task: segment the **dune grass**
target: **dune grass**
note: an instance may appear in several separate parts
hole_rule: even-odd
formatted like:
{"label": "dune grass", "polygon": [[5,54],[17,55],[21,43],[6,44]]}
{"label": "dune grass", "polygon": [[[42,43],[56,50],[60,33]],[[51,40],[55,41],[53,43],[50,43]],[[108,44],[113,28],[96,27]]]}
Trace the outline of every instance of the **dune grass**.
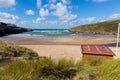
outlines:
{"label": "dune grass", "polygon": [[103,64],[98,67],[99,75],[100,75],[99,80],[120,80],[120,59],[117,60],[105,61]]}
{"label": "dune grass", "polygon": [[[72,60],[70,60],[62,59],[57,62],[53,60],[49,59],[41,59],[37,61],[15,61],[6,66],[2,69],[0,69],[0,80],[119,80],[120,78],[120,61],[119,59],[117,60],[101,61],[103,62],[98,61],[86,63],[86,62],[81,61],[75,62]],[[95,63],[97,62],[97,66]]]}
{"label": "dune grass", "polygon": [[0,54],[1,58],[0,60],[4,58],[22,57],[23,57],[27,60],[22,61],[16,60],[18,61],[13,61],[7,65],[1,68],[0,69],[0,80],[119,80],[120,78],[120,59],[114,60],[110,60],[106,61],[100,60],[100,59],[87,62],[81,61],[75,62],[74,60],[70,60],[62,59],[58,61],[53,60],[49,58],[37,60],[37,61],[32,60],[28,60],[32,58],[32,57],[39,56],[35,52],[29,49],[21,47],[15,46],[17,45],[13,45],[2,43],[0,43]]}
{"label": "dune grass", "polygon": [[22,47],[17,46],[13,44],[12,45],[8,44],[7,44],[0,42],[0,56],[3,60],[5,58],[18,57],[22,57],[26,59],[30,59],[34,57],[37,57],[38,56],[36,52],[35,52],[30,49],[29,49]]}

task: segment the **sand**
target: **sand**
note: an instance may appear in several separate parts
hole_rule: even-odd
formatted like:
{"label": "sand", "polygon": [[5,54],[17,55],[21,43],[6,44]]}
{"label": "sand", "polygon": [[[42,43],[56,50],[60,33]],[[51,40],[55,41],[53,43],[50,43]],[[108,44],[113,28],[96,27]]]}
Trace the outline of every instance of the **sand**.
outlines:
{"label": "sand", "polygon": [[[46,57],[51,57],[53,59],[58,60],[62,58],[72,59],[76,61],[76,60],[80,60],[82,59],[81,48],[80,44],[101,44],[108,45],[113,52],[115,53],[116,41],[116,37],[101,36],[93,37],[77,37],[61,38],[28,38],[16,37],[12,37],[6,36],[8,37],[1,37],[0,40],[7,43],[12,44],[21,45],[19,46],[25,47],[31,49],[36,52],[37,52],[39,56]],[[120,58],[120,49],[119,47],[117,57],[116,56],[113,58]]]}
{"label": "sand", "polygon": [[[82,59],[81,46],[79,45],[21,45],[19,46],[25,47],[31,49],[32,49],[32,50],[37,52],[39,56],[45,57],[49,57],[55,60],[58,60],[64,58],[71,59],[77,61]],[[116,50],[115,47],[108,47],[115,53]],[[120,58],[120,54],[116,55],[118,56],[114,56],[115,60],[117,58]],[[119,51],[120,53],[120,48],[118,49]]]}
{"label": "sand", "polygon": [[33,50],[37,52],[39,56],[48,57],[49,57],[56,60],[64,58],[71,59],[76,60],[74,61],[79,60],[82,58],[81,50],[81,46],[79,44],[78,46],[72,45],[22,45],[20,46],[25,47]]}
{"label": "sand", "polygon": [[102,35],[97,35],[99,36],[88,36],[84,37],[86,36],[82,37],[84,36],[78,37],[68,37],[54,38],[29,38],[19,37],[15,37],[9,36],[1,37],[0,40],[5,42],[8,43],[12,44],[15,43],[13,44],[24,45],[43,45],[47,44],[48,46],[48,44],[55,45],[53,44],[58,45],[56,44],[60,45],[64,45],[65,43],[65,45],[72,44],[112,44],[116,43],[116,36],[108,36],[104,35],[106,36]]}

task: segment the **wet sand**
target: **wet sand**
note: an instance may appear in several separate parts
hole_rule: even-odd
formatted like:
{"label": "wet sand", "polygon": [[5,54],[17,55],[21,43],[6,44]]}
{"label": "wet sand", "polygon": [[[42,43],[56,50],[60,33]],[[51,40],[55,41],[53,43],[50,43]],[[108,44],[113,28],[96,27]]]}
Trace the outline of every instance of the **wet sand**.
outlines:
{"label": "wet sand", "polygon": [[81,44],[112,44],[116,43],[116,37],[114,36],[109,37],[111,36],[106,36],[103,35],[99,36],[92,36],[88,37],[90,36],[84,37],[80,36],[82,37],[69,37],[55,38],[29,38],[19,37],[15,37],[9,36],[1,37],[0,40],[6,43],[12,44],[25,45],[44,45],[48,44],[55,45],[53,44],[58,45],[56,44],[61,45],[66,45],[70,44],[68,45],[72,44],[70,45]]}

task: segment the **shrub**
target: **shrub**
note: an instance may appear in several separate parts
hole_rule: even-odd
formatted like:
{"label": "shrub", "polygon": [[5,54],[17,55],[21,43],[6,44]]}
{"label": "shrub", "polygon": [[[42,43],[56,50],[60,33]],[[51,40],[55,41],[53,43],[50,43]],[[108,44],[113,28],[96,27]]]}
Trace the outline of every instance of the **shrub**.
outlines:
{"label": "shrub", "polygon": [[[72,79],[74,75],[75,77],[77,70],[77,69],[72,67],[74,67],[74,63],[73,65],[74,62],[71,63],[71,61],[63,59],[57,62],[57,63],[53,61],[50,59],[46,59],[46,61],[45,60],[45,59],[43,60],[45,61],[41,62],[38,63],[44,63],[40,66],[36,68],[34,72],[32,74],[33,77],[34,75],[33,80],[42,80],[46,78],[48,78],[49,80],[49,78],[53,80],[61,80]],[[42,62],[45,62],[47,62],[45,63]]]}
{"label": "shrub", "polygon": [[7,44],[3,43],[0,43],[0,55],[2,58],[7,57],[21,57],[21,56],[25,58],[26,59],[30,59],[34,57],[37,57],[38,56],[36,52],[35,52],[30,49],[25,48],[14,45]]}

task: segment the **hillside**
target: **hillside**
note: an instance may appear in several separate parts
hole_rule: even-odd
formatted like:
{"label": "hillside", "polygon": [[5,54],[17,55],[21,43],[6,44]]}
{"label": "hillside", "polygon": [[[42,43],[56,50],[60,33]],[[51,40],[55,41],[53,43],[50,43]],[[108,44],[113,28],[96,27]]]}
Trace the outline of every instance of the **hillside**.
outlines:
{"label": "hillside", "polygon": [[31,31],[31,29],[23,28],[17,26],[13,24],[9,24],[1,22],[0,23],[0,36],[2,36],[10,34],[14,34],[24,32]]}
{"label": "hillside", "polygon": [[101,34],[116,34],[118,26],[118,23],[120,23],[120,20],[115,20],[111,21],[108,21],[102,22],[91,24],[83,25],[75,27],[69,29],[69,31],[76,32],[88,33]]}

